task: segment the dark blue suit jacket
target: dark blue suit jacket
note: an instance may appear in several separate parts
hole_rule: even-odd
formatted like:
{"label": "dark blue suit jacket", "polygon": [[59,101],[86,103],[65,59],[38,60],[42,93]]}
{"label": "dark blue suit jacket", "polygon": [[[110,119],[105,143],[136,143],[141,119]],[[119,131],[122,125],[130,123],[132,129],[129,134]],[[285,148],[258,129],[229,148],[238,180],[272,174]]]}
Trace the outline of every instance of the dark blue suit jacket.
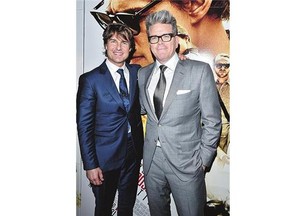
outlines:
{"label": "dark blue suit jacket", "polygon": [[142,159],[143,145],[143,130],[140,112],[139,96],[139,92],[137,80],[137,72],[140,67],[139,65],[133,65],[125,64],[129,71],[129,87],[130,105],[128,113],[126,111],[116,86],[105,62],[105,60],[100,66],[87,73],[82,74],[79,79],[79,85],[77,95],[77,126],[81,155],[85,171],[99,167],[104,171],[107,171],[119,168],[123,164],[127,148],[128,120],[131,126],[132,135],[138,159]]}

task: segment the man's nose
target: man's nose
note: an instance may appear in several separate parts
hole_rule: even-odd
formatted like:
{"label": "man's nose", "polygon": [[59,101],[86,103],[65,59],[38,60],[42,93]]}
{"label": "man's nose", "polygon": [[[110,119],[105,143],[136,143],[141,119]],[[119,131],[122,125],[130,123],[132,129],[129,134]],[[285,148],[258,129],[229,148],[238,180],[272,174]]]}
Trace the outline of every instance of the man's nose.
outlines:
{"label": "man's nose", "polygon": [[162,38],[159,38],[158,40],[158,44],[162,44],[163,42]]}
{"label": "man's nose", "polygon": [[117,43],[116,49],[119,50],[121,49],[121,43]]}

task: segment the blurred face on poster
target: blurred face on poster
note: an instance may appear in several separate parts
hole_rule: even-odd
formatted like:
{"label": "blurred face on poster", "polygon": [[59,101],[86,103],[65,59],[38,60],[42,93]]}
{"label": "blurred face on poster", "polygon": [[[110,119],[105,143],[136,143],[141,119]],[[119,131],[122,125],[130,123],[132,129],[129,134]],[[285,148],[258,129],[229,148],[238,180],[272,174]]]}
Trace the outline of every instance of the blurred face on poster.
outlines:
{"label": "blurred face on poster", "polygon": [[[182,53],[187,49],[195,47],[204,52],[211,52],[213,55],[221,52],[229,53],[229,39],[222,24],[221,15],[207,15],[213,1],[214,0],[164,0],[160,1],[156,0],[139,0],[135,1],[121,0],[109,0],[109,4],[105,13],[95,13],[93,15],[102,28],[105,28],[105,22],[119,22],[127,24],[134,32],[136,50],[130,63],[136,63],[145,66],[154,61],[151,53],[149,47],[145,24],[145,19],[148,14],[165,9],[169,11],[176,19],[180,35],[179,40],[180,48],[179,52]],[[221,0],[221,2],[228,2],[231,0]]]}
{"label": "blurred face on poster", "polygon": [[217,76],[218,80],[225,81],[229,79],[230,65],[229,55],[227,54],[218,54],[215,59],[214,68],[214,70]]}

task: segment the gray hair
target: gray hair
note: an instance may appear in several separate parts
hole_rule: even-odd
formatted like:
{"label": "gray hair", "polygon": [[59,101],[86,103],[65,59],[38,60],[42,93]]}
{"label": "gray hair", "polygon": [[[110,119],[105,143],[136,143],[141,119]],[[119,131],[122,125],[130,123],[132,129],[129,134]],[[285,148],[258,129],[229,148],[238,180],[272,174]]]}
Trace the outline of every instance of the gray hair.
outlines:
{"label": "gray hair", "polygon": [[177,23],[175,17],[171,15],[169,11],[165,10],[161,10],[148,15],[146,18],[146,30],[148,37],[149,35],[149,28],[153,25],[157,23],[166,24],[171,24],[172,26],[172,33],[176,35],[177,35]]}

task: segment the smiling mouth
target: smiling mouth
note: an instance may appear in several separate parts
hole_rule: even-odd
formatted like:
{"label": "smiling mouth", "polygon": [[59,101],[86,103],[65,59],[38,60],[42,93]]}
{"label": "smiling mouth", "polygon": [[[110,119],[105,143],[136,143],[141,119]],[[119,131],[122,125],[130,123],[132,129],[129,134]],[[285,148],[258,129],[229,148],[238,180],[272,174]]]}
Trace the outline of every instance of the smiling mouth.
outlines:
{"label": "smiling mouth", "polygon": [[124,54],[121,52],[114,52],[114,55],[120,56]]}

